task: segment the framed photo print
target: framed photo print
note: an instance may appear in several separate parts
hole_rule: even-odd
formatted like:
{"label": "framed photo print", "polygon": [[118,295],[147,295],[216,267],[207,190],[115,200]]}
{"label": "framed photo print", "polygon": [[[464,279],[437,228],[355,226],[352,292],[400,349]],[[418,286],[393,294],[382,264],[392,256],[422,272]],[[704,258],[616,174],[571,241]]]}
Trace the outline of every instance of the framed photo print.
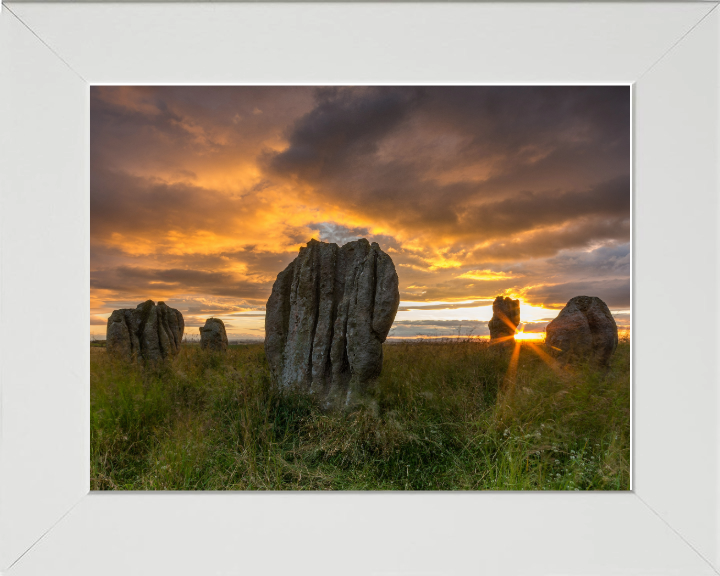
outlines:
{"label": "framed photo print", "polygon": [[11,575],[125,573],[450,575],[455,574],[716,574],[720,570],[717,321],[720,64],[720,15],[716,2],[624,3],[34,3],[5,2],[0,13],[0,178],[0,321],[3,327],[0,375],[0,571]]}

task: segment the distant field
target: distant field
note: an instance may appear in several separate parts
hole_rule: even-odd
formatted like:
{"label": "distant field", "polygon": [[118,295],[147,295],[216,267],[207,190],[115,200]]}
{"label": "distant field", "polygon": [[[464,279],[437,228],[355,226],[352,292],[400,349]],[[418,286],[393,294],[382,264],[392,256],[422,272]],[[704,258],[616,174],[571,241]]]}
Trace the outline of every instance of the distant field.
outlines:
{"label": "distant field", "polygon": [[630,404],[629,340],[623,338],[607,373],[586,367],[563,369],[548,364],[544,344],[523,344],[518,358],[512,361],[510,352],[480,341],[402,343],[386,346],[383,373],[375,388],[376,404],[345,414],[324,414],[309,396],[278,391],[271,382],[262,343],[235,345],[225,354],[206,353],[197,346],[184,346],[176,359],[154,369],[114,362],[102,349],[91,355],[91,487],[95,490],[617,490],[629,490]]}

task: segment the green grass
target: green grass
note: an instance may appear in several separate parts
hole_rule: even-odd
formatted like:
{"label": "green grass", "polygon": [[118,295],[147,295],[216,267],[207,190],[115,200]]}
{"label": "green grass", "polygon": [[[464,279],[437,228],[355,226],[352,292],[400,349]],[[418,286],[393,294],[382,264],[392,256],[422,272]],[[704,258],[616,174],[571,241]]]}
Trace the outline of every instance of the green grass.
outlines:
{"label": "green grass", "polygon": [[376,403],[345,413],[323,413],[311,396],[279,392],[271,382],[262,344],[234,346],[225,354],[206,353],[197,346],[185,346],[173,361],[152,369],[113,361],[102,348],[91,352],[91,489],[167,490],[629,490],[630,400],[628,340],[621,342],[607,372],[584,366],[553,370],[527,343],[522,346],[515,378],[507,377],[511,352],[479,342],[386,344],[383,373],[375,388]]}

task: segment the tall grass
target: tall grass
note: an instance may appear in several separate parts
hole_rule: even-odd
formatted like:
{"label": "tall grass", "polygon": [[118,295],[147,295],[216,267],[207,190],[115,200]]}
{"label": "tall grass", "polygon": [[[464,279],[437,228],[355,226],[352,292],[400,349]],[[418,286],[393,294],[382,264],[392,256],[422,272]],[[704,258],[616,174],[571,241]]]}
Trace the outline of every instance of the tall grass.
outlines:
{"label": "tall grass", "polygon": [[282,393],[272,384],[261,344],[234,346],[226,354],[208,353],[195,346],[185,346],[174,360],[156,367],[141,367],[111,360],[102,348],[91,353],[91,485],[93,489],[159,490],[308,490],[329,489],[352,490],[629,490],[629,341],[622,340],[608,370],[599,371],[588,366],[551,368],[527,343],[522,345],[515,372],[510,368],[510,351],[478,341],[386,344],[383,373],[373,390],[376,402],[347,413],[323,413],[313,398],[298,393]]}

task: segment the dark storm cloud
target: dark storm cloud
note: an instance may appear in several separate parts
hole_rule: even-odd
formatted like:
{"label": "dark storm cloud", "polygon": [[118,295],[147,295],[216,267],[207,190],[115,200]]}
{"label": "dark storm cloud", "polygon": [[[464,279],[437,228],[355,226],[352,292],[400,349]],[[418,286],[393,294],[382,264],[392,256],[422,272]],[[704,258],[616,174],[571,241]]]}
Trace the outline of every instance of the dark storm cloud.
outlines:
{"label": "dark storm cloud", "polygon": [[102,138],[112,133],[116,136],[133,133],[144,132],[150,132],[161,133],[166,136],[183,140],[192,138],[192,134],[181,126],[182,117],[169,109],[166,103],[159,97],[149,98],[145,101],[150,105],[146,110],[133,109],[121,104],[103,99],[101,90],[91,90],[92,128],[94,138]]}
{"label": "dark storm cloud", "polygon": [[622,217],[614,219],[583,217],[575,220],[565,226],[552,230],[541,230],[524,237],[518,237],[500,238],[474,251],[472,257],[480,261],[486,260],[503,262],[555,256],[563,250],[586,247],[598,242],[619,241],[627,241],[630,233],[630,223],[629,218]]}
{"label": "dark storm cloud", "polygon": [[[250,244],[239,250],[218,252],[207,254],[148,254],[134,255],[126,253],[119,247],[108,247],[98,243],[91,247],[91,279],[98,273],[107,273],[112,270],[135,269],[158,270],[182,266],[184,270],[200,270],[217,272],[228,266],[240,266],[244,268],[243,277],[258,282],[274,279],[279,270],[283,270],[296,254],[282,254],[260,250]],[[233,275],[228,273],[213,277],[216,281],[222,278],[232,279]],[[132,277],[125,279],[130,282]]]}
{"label": "dark storm cloud", "polygon": [[624,151],[630,151],[627,136],[630,110],[629,91],[628,87],[557,87],[547,86],[525,87],[512,86],[484,87],[429,87],[424,90],[426,96],[422,112],[427,114],[429,121],[439,125],[461,126],[474,136],[466,147],[476,153],[478,148],[488,153],[524,154],[527,145],[552,144],[572,137],[578,143],[594,140],[608,148],[617,147]]}
{"label": "dark storm cloud", "polygon": [[214,190],[203,189],[186,183],[169,184],[162,181],[155,181],[121,172],[97,169],[92,175],[91,185],[93,192],[91,196],[91,237],[96,241],[121,230],[126,235],[143,234],[155,236],[170,229],[194,230],[199,229],[221,229],[230,227],[234,224],[230,218],[218,219],[217,214],[231,215],[241,211],[242,207],[233,197]]}
{"label": "dark storm cloud", "polygon": [[599,297],[612,309],[630,309],[630,288],[629,279],[609,279],[607,280],[593,280],[564,283],[551,286],[542,286],[530,288],[525,294],[532,302],[537,303],[549,308],[563,308],[571,298],[582,295]]}
{"label": "dark storm cloud", "polygon": [[[490,238],[500,238],[545,226],[557,226],[579,222],[604,220],[605,229],[597,238],[587,237],[584,242],[608,238],[627,239],[627,227],[622,224],[629,214],[629,93],[627,87],[431,87],[338,89],[319,94],[315,108],[295,123],[286,149],[265,160],[271,173],[296,177],[315,186],[316,193],[330,201],[344,204],[374,220],[413,234],[439,233],[476,242]],[[556,236],[552,248],[537,251],[544,256],[565,247],[579,246],[573,235]]]}
{"label": "dark storm cloud", "polygon": [[628,242],[623,244],[601,246],[590,252],[563,251],[553,258],[548,259],[545,264],[549,268],[558,273],[578,275],[596,274],[619,276],[630,276],[630,246]]}
{"label": "dark storm cloud", "polygon": [[602,217],[607,218],[627,218],[629,207],[629,176],[623,175],[608,181],[602,182],[586,191],[573,191],[561,193],[523,191],[513,197],[496,202],[491,202],[467,210],[458,224],[465,228],[477,231],[480,236],[493,237],[512,234],[539,227],[564,224],[564,222],[578,218]]}
{"label": "dark storm cloud", "polygon": [[183,171],[196,172],[182,165],[189,161],[197,166],[199,160],[215,160],[240,155],[251,162],[271,133],[278,132],[277,122],[286,123],[309,109],[312,96],[308,89],[301,87],[201,87],[195,86],[129,87],[93,86],[91,90],[91,171],[98,167],[128,170],[141,167],[152,171],[174,169],[181,175]]}
{"label": "dark storm cloud", "polygon": [[237,280],[233,275],[226,273],[184,269],[165,269],[130,267],[120,267],[108,270],[97,270],[92,273],[91,287],[95,289],[104,289],[129,293],[157,292],[161,291],[189,293],[193,292],[253,299],[266,299],[272,284],[271,282],[255,283]]}
{"label": "dark storm cloud", "polygon": [[307,179],[320,179],[336,174],[343,169],[352,169],[360,157],[377,152],[379,142],[396,128],[410,113],[422,90],[386,87],[349,90],[333,88],[324,88],[317,91],[315,108],[296,122],[289,137],[289,148],[268,158],[269,168],[274,172],[290,174]]}
{"label": "dark storm cloud", "polygon": [[460,149],[468,162],[477,162],[478,154],[531,160],[538,148],[573,142],[576,148],[589,144],[598,149],[619,150],[620,154],[629,153],[629,90],[625,87],[376,87],[368,88],[321,89],[316,93],[316,107],[296,122],[290,134],[288,148],[270,159],[270,167],[276,171],[321,179],[334,174],[342,168],[353,168],[359,157],[375,153],[383,140],[411,117],[417,118],[433,131],[467,136]]}

